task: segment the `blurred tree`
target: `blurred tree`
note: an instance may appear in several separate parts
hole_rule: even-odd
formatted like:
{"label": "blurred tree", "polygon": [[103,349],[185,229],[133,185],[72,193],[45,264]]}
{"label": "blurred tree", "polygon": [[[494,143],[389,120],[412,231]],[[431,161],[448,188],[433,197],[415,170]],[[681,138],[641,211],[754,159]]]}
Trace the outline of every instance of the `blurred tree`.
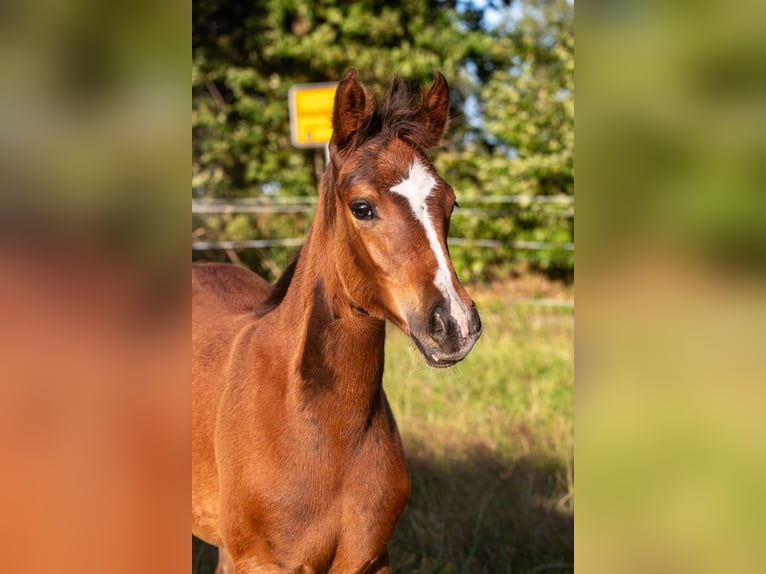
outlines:
{"label": "blurred tree", "polygon": [[450,78],[456,78],[470,44],[471,33],[460,31],[448,2],[418,1],[353,3],[338,1],[275,0],[245,4],[228,0],[202,0],[194,1],[192,82],[193,90],[193,187],[215,197],[255,196],[267,189],[289,195],[315,194],[316,185],[313,153],[291,147],[286,93],[294,83],[337,81],[350,66],[357,67],[361,80],[374,84],[397,75],[423,84],[432,78],[434,70],[440,69]]}
{"label": "blurred tree", "polygon": [[[466,63],[466,69],[473,74],[477,93],[469,102],[474,108],[474,130],[459,148],[440,155],[435,163],[466,197],[515,194],[534,196],[574,195],[574,6],[569,0],[519,0],[509,9],[496,12],[492,24],[485,26],[486,35],[492,39],[485,54]],[[517,206],[512,213],[497,221],[469,219],[457,227],[467,237],[491,237],[510,245],[510,241],[530,241],[560,244],[573,242],[574,226],[573,204],[530,203]],[[545,270],[571,271],[574,265],[572,250],[536,250],[520,252],[509,246],[493,252],[461,254],[461,262],[467,266],[466,273],[483,276],[490,268],[507,267],[521,258]]]}
{"label": "blurred tree", "polygon": [[[414,0],[358,2],[334,0],[272,0],[245,4],[231,0],[195,0],[193,4],[192,119],[192,185],[194,197],[231,198],[278,194],[282,196],[315,195],[322,151],[295,149],[290,142],[287,99],[288,88],[297,83],[336,81],[351,66],[356,67],[362,80],[373,87],[397,75],[421,85],[431,81],[434,70],[442,70],[452,86],[452,123],[442,151],[434,154],[439,168],[461,198],[522,193],[535,194],[572,193],[573,103],[573,7],[567,0],[467,1]],[[550,229],[550,210],[520,210],[501,220],[464,216],[456,227],[464,237],[571,241],[571,221]],[[243,216],[231,216],[203,222],[207,238],[252,238],[303,233],[302,225],[272,218],[268,223]],[[488,263],[511,262],[530,253],[499,250],[490,261],[487,254],[457,248],[457,263],[464,274],[485,275]],[[540,267],[572,266],[570,260],[538,255],[532,262]],[[254,258],[246,262],[265,271]]]}

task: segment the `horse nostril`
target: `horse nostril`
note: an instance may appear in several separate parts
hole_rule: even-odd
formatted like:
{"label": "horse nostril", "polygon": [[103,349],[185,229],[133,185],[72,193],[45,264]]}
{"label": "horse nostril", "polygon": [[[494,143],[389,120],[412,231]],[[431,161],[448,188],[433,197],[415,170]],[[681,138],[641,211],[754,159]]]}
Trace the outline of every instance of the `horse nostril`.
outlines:
{"label": "horse nostril", "polygon": [[430,328],[430,333],[431,337],[438,341],[442,340],[446,336],[447,328],[447,324],[444,317],[444,310],[440,307],[436,307],[432,312],[429,326]]}

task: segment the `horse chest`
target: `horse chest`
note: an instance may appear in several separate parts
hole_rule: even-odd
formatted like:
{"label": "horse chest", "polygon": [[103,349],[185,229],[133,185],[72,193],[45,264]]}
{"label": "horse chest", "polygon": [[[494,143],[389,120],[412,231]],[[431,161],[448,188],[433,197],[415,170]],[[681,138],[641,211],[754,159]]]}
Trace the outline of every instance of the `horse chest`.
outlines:
{"label": "horse chest", "polygon": [[368,444],[363,447],[353,462],[338,466],[330,465],[334,473],[321,473],[321,479],[312,469],[305,475],[288,477],[276,498],[279,510],[267,535],[273,556],[282,556],[282,561],[292,566],[298,564],[308,567],[313,572],[331,572],[340,569],[338,565],[358,564],[361,572],[364,565],[376,559],[384,552],[397,520],[403,509],[409,492],[409,476],[401,452],[400,444],[383,446],[371,436]]}

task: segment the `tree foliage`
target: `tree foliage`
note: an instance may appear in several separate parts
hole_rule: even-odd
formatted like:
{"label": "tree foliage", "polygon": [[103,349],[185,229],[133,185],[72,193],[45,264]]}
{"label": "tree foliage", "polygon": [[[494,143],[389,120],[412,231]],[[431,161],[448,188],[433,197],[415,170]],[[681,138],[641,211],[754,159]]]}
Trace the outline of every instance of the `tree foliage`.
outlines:
{"label": "tree foliage", "polygon": [[[343,2],[336,0],[269,0],[247,4],[230,0],[195,0],[193,5],[192,116],[192,185],[194,197],[224,198],[315,195],[323,152],[293,148],[290,141],[287,98],[289,87],[299,83],[337,81],[346,69],[356,66],[361,80],[374,87],[397,75],[422,86],[432,80],[434,70],[441,70],[451,83],[452,123],[442,149],[432,154],[438,169],[455,190],[462,205],[470,205],[471,199],[522,194],[531,196],[573,194],[574,65],[573,6],[568,0],[532,0],[473,2],[422,0]],[[496,217],[456,212],[454,226],[456,237],[496,239],[504,243],[527,240],[561,243],[572,242],[574,221],[554,205],[534,203],[528,206],[496,204]],[[455,247],[452,254],[461,274],[484,276],[524,258],[543,269],[572,269],[571,251],[520,251],[509,246],[493,250]],[[278,236],[303,232],[306,224],[275,216],[269,220],[240,216],[196,218],[195,224],[206,239]],[[249,253],[247,262],[263,271],[259,257]]]}

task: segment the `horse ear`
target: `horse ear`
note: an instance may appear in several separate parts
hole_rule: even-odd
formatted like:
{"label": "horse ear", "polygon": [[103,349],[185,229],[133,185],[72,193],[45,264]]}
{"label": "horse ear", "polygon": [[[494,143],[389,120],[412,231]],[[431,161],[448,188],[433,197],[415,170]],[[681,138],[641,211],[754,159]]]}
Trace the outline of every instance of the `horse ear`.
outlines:
{"label": "horse ear", "polygon": [[342,150],[349,142],[352,136],[361,126],[371,111],[371,101],[363,87],[356,78],[356,72],[355,68],[350,68],[344,75],[337,88],[335,96],[332,122],[333,126],[333,139],[337,149]]}
{"label": "horse ear", "polygon": [[436,145],[440,142],[446,131],[449,120],[449,88],[445,77],[438,70],[434,74],[434,82],[422,96],[419,104],[418,113],[418,120],[427,127],[432,139],[426,142],[428,148]]}

